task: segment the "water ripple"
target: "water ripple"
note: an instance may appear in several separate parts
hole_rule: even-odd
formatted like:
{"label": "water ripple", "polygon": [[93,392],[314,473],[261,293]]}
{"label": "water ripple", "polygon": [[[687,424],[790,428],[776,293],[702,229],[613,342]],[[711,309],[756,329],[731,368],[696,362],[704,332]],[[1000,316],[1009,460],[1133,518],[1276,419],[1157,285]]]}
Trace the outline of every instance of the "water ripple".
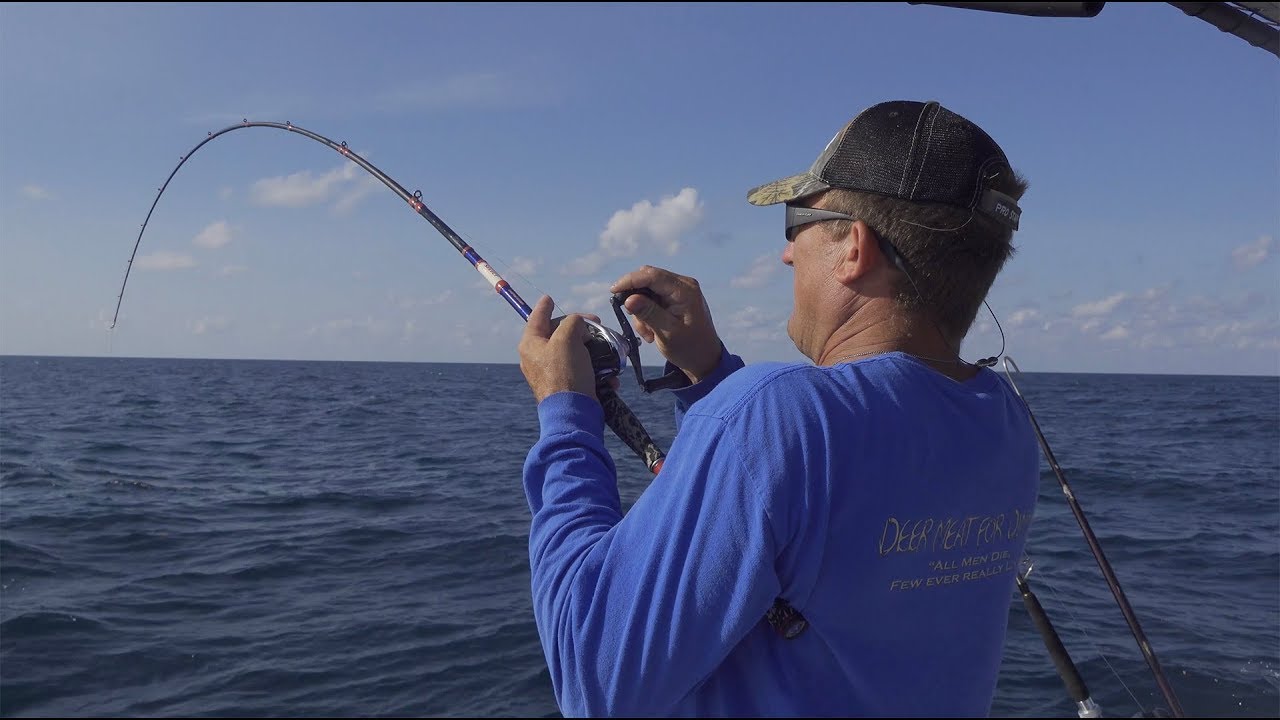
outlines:
{"label": "water ripple", "polygon": [[[519,483],[523,457],[537,437],[536,414],[516,366],[4,357],[0,448],[0,716],[557,716],[529,604],[528,509]],[[1280,493],[1280,382],[1275,378],[1028,375],[1019,380],[1190,715],[1275,715],[1280,706],[1280,547],[1275,543]],[[1159,704],[1150,677],[1047,464],[1028,551],[1037,564],[1031,581],[1107,714],[1131,715]],[[993,715],[1064,716],[1073,710],[1021,605],[1012,603],[1007,650]],[[659,443],[668,446],[674,431],[667,398],[634,393],[622,391]],[[650,477],[611,436],[624,503],[634,502]]]}

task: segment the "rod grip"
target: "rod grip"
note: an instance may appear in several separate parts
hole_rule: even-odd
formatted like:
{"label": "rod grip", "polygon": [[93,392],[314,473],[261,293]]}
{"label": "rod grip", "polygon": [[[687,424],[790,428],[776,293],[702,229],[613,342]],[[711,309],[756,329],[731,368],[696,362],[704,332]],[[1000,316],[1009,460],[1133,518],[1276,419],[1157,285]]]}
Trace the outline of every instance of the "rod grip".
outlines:
{"label": "rod grip", "polygon": [[666,455],[654,442],[637,417],[613,389],[603,382],[596,389],[598,399],[603,407],[606,423],[615,434],[643,461],[652,474],[658,474]]}
{"label": "rod grip", "polygon": [[1090,700],[1090,695],[1086,684],[1077,667],[1074,663],[1038,599],[1024,578],[1020,576],[1016,578],[1019,591],[1027,611],[1038,631],[1062,680],[1071,698],[1079,704]]}

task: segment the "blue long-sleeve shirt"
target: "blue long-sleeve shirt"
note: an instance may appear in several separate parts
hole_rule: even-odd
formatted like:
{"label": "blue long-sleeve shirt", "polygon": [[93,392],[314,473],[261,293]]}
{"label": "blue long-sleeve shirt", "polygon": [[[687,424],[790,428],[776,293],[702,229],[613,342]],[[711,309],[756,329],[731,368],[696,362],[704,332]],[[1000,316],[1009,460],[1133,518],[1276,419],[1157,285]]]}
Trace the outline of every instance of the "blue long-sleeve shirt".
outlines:
{"label": "blue long-sleeve shirt", "polygon": [[[624,517],[613,463],[603,443],[603,411],[590,397],[560,392],[539,403],[541,435],[525,462],[524,483],[533,516],[529,541],[534,613],[560,709],[565,716],[638,715],[795,716],[906,715],[987,715],[1001,659],[1014,575],[1034,507],[1039,453],[1023,408],[1004,382],[988,369],[966,383],[955,382],[901,353],[830,367],[769,363],[747,367],[725,351],[714,375],[676,393],[679,429],[662,471]],[[810,627],[796,639],[782,639],[763,618],[777,596],[804,614]]]}

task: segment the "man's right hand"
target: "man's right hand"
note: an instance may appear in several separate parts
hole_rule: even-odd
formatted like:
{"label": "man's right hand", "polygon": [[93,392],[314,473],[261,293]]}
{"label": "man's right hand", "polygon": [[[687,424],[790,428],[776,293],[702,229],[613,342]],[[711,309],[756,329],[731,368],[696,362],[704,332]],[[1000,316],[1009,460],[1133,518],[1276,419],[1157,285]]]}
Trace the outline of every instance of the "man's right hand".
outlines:
{"label": "man's right hand", "polygon": [[695,279],[647,265],[623,276],[610,287],[612,293],[648,288],[656,297],[656,301],[641,294],[632,294],[623,305],[632,316],[632,323],[638,335],[648,342],[656,342],[659,351],[667,360],[680,369],[696,384],[718,366],[721,353],[721,343],[714,327],[710,311],[699,285]]}

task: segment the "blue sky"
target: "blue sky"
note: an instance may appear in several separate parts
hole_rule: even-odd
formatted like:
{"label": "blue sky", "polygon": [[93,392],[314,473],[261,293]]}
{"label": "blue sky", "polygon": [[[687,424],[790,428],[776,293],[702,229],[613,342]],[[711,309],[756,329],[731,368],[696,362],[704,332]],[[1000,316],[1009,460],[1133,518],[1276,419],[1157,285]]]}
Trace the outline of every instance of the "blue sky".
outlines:
{"label": "blue sky", "polygon": [[[1276,374],[1280,367],[1280,60],[1165,4],[1109,4],[1096,19],[1041,19],[895,3],[847,5],[736,5],[4,5],[0,18],[0,354],[513,362],[522,323],[438,233],[355,167],[316,143],[274,129],[231,132],[206,146],[176,175],[144,235],[116,331],[107,333],[128,256],[155,192],[181,156],[209,133],[245,118],[293,123],[347,143],[412,191],[474,246],[531,303],[546,292],[565,310],[607,312],[607,284],[644,263],[664,266],[702,281],[722,337],[749,361],[802,359],[784,332],[791,305],[790,270],[780,264],[782,209],[748,206],[746,189],[805,169],[834,133],[862,108],[889,99],[935,99],[986,128],[1030,181],[1016,254],[988,297],[1008,336],[1007,352],[1027,371]],[[964,345],[970,359],[997,353],[1000,339],[985,313]]]}

